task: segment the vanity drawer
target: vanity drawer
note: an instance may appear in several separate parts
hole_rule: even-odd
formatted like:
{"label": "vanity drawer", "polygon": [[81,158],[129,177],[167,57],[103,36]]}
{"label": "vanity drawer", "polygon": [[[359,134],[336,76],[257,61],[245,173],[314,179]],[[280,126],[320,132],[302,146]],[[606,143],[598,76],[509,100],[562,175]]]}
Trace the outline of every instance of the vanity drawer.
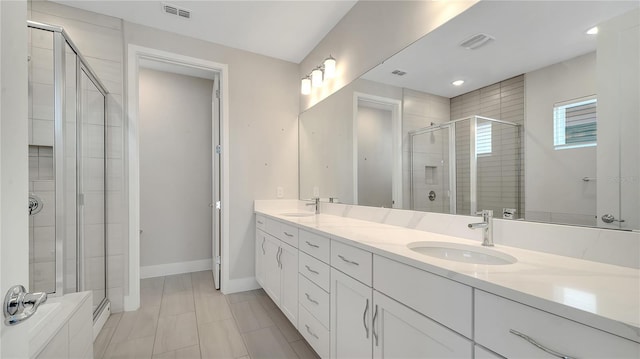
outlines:
{"label": "vanity drawer", "polygon": [[303,252],[299,252],[299,273],[306,277],[321,288],[328,292],[330,291],[330,269],[329,265],[322,262],[308,255]]}
{"label": "vanity drawer", "polygon": [[359,281],[369,286],[372,286],[372,255],[370,252],[344,244],[333,239],[331,242],[331,266],[337,269]]}
{"label": "vanity drawer", "polygon": [[640,358],[640,344],[570,320],[491,294],[476,289],[475,296],[475,338],[477,343],[505,357],[553,357],[526,340],[523,336],[527,336],[541,345],[569,357],[578,358],[582,357],[605,358]]}
{"label": "vanity drawer", "polygon": [[301,334],[321,358],[329,358],[330,348],[330,334],[328,330],[302,306],[299,306],[299,312],[298,327]]}
{"label": "vanity drawer", "polygon": [[266,219],[266,232],[274,236],[286,243],[296,248],[298,247],[298,228],[294,226],[270,219]]}
{"label": "vanity drawer", "polygon": [[260,215],[256,215],[256,228],[264,231],[266,226],[266,221],[265,217]]}
{"label": "vanity drawer", "polygon": [[394,261],[374,254],[373,259],[374,280],[373,288],[400,302],[422,314],[454,330],[468,338],[472,338],[472,328],[471,319],[473,315],[472,310],[473,305],[472,288],[454,281],[430,273],[411,266]]}
{"label": "vanity drawer", "polygon": [[329,328],[330,308],[330,297],[328,293],[314,284],[304,276],[300,275],[299,280],[299,303],[309,311],[325,328]]}
{"label": "vanity drawer", "polygon": [[316,258],[325,263],[329,263],[330,253],[330,239],[313,233],[301,230],[299,232],[299,244],[298,248],[308,254]]}

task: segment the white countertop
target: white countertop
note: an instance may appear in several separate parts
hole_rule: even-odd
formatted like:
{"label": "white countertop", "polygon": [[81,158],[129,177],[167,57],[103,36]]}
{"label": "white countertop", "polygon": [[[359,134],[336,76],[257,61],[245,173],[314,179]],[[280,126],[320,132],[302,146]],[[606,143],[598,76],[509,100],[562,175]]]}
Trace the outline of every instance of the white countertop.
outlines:
{"label": "white countertop", "polygon": [[260,209],[255,212],[275,219],[297,225],[299,228],[327,236],[333,239],[468,285],[623,337],[640,343],[640,270],[499,245],[491,248],[518,258],[517,263],[505,265],[481,265],[450,261],[420,254],[407,248],[408,243],[419,241],[438,241],[480,246],[479,242],[450,236],[332,215],[322,214],[304,217],[283,216],[282,213],[295,212],[300,210],[280,210]]}

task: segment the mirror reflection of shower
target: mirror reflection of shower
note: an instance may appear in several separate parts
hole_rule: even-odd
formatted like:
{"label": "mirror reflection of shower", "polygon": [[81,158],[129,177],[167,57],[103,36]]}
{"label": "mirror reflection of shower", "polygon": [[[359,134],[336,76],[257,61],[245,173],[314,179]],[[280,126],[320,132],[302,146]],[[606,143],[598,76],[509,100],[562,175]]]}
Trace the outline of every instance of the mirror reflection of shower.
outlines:
{"label": "mirror reflection of shower", "polygon": [[28,22],[29,40],[28,74],[29,104],[29,208],[30,281],[29,288],[32,292],[46,292],[54,296],[89,290],[93,292],[93,309],[97,313],[107,306],[106,270],[105,149],[105,108],[107,91],[86,62],[66,32],[58,26],[32,22]]}
{"label": "mirror reflection of shower", "polygon": [[439,124],[432,123],[427,127],[409,132],[411,172],[410,183],[411,210],[474,215],[481,209],[492,209],[496,213],[503,213],[503,209],[509,209],[512,216],[518,216],[522,211],[520,183],[521,151],[521,126],[515,123],[479,116],[471,116]]}

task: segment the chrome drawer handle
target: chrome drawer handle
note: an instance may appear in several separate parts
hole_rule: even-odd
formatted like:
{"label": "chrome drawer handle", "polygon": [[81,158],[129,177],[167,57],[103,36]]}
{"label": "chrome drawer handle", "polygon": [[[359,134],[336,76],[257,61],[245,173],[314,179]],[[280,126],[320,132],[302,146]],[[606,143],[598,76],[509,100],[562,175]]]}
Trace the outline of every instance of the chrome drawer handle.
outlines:
{"label": "chrome drawer handle", "polygon": [[512,329],[510,329],[509,332],[525,340],[531,344],[547,353],[552,355],[558,358],[565,359],[574,359],[574,358],[555,351],[546,347],[541,344],[540,344],[530,337],[522,333]]}
{"label": "chrome drawer handle", "polygon": [[352,261],[347,259],[343,256],[342,255],[338,255],[338,257],[344,261],[344,262],[358,266],[359,264],[358,262]]}
{"label": "chrome drawer handle", "polygon": [[363,314],[363,323],[365,330],[367,340],[369,337],[369,329],[367,325],[367,314],[369,307],[369,299],[366,299],[366,305]]}
{"label": "chrome drawer handle", "polygon": [[305,324],[306,329],[308,333],[317,339],[319,339],[319,338],[316,334],[312,332],[309,326]]}
{"label": "chrome drawer handle", "polygon": [[262,247],[263,255],[266,255],[265,247],[264,247],[266,239],[266,237],[263,237]]}
{"label": "chrome drawer handle", "polygon": [[315,248],[319,248],[319,246],[311,243],[308,241],[306,241],[306,244],[311,247]]}
{"label": "chrome drawer handle", "polygon": [[312,269],[307,265],[305,265],[305,267],[308,271],[317,275],[319,274],[319,272]]}
{"label": "chrome drawer handle", "polygon": [[285,231],[283,232],[286,236],[291,237],[295,236],[294,235],[289,233]]}
{"label": "chrome drawer handle", "polygon": [[378,306],[376,303],[375,308],[375,309],[372,321],[372,333],[375,340],[375,345],[377,348],[378,344],[378,334],[376,331],[376,322],[378,314]]}
{"label": "chrome drawer handle", "polygon": [[315,300],[312,299],[309,294],[305,292],[305,293],[307,300],[317,305],[319,305],[319,302]]}

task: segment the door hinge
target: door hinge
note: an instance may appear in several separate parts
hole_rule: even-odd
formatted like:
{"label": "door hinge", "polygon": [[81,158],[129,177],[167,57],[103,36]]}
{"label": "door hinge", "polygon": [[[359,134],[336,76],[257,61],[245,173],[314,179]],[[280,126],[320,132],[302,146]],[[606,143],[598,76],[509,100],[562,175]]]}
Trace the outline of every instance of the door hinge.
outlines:
{"label": "door hinge", "polygon": [[216,209],[221,209],[221,201],[216,201]]}
{"label": "door hinge", "polygon": [[217,145],[216,144],[215,149],[216,154],[220,154],[222,153],[222,149],[221,145]]}
{"label": "door hinge", "polygon": [[221,264],[221,258],[220,256],[216,256],[215,263],[219,265]]}
{"label": "door hinge", "polygon": [[216,91],[216,95],[215,93],[217,99],[221,98],[220,97],[220,90],[217,89]]}

